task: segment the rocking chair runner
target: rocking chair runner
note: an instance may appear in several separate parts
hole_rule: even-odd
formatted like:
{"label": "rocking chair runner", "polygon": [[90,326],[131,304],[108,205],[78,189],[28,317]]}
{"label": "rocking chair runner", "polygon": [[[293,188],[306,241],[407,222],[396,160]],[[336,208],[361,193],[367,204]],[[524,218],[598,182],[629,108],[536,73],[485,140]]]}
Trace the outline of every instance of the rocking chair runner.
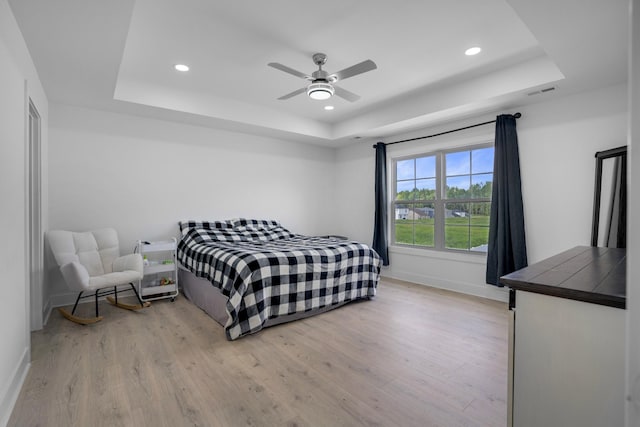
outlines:
{"label": "rocking chair runner", "polygon": [[[59,309],[60,313],[66,318],[76,323],[83,324],[89,324],[97,322],[104,318],[99,315],[98,302],[99,297],[106,296],[110,303],[124,309],[137,310],[149,306],[150,302],[142,302],[133,283],[143,277],[143,261],[140,254],[119,255],[119,246],[117,233],[114,229],[108,228],[86,232],[75,232],[56,230],[48,232],[49,243],[57,263],[66,282],[71,289],[79,292],[71,314],[64,308]],[[75,316],[75,312],[80,299],[95,297],[95,318],[87,318]],[[118,286],[129,285],[137,297],[139,304],[127,304],[118,301]]]}

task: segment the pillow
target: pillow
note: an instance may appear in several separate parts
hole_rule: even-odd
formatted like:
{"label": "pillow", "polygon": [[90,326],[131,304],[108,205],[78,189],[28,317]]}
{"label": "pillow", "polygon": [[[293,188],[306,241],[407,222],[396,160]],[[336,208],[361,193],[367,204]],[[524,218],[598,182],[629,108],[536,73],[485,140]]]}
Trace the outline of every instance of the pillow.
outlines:
{"label": "pillow", "polygon": [[239,218],[231,220],[232,226],[235,229],[246,227],[247,230],[255,231],[256,230],[268,230],[277,227],[281,226],[279,222],[274,220],[262,220],[252,219]]}
{"label": "pillow", "polygon": [[248,240],[270,241],[294,237],[295,235],[286,229],[280,226],[269,228],[271,229],[255,229],[250,226],[242,226],[233,230],[241,234]]}
{"label": "pillow", "polygon": [[264,242],[289,238],[297,236],[282,227],[275,227],[269,230],[250,230],[244,226],[242,230],[234,229],[199,229],[197,228],[185,229],[184,234],[190,239],[197,243],[204,243],[213,241],[224,242],[244,242],[259,241]]}
{"label": "pillow", "polygon": [[209,241],[232,242],[245,241],[249,239],[243,235],[231,229],[202,229],[195,228],[187,230],[188,237],[198,243],[204,243]]}
{"label": "pillow", "polygon": [[207,230],[214,229],[232,229],[232,225],[231,221],[200,221],[188,220],[184,220],[179,222],[180,231],[181,231],[183,236],[190,229],[203,229]]}

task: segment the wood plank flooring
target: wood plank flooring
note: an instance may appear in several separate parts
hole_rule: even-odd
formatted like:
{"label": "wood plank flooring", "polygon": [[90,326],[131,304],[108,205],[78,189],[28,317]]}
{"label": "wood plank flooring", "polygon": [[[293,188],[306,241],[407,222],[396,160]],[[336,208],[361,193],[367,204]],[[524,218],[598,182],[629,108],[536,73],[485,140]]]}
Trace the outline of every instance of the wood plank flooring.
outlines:
{"label": "wood plank flooring", "polygon": [[135,313],[101,303],[102,322],[86,326],[74,325],[55,311],[44,330],[32,333],[32,365],[9,422],[9,426],[395,426],[506,426],[507,370],[507,304],[411,284],[382,279],[375,300],[351,304],[325,314],[270,328],[233,342],[226,341],[223,328],[185,298],[155,302],[147,309]]}

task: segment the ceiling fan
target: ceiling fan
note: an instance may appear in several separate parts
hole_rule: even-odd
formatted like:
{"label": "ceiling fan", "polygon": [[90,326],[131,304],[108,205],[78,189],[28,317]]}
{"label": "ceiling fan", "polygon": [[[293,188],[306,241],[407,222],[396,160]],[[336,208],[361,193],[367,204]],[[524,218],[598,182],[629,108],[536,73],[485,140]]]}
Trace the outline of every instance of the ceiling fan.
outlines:
{"label": "ceiling fan", "polygon": [[327,57],[324,53],[317,53],[312,56],[313,62],[320,68],[309,75],[305,74],[279,63],[272,62],[267,65],[293,75],[307,80],[311,82],[308,86],[304,87],[278,98],[280,100],[285,100],[304,92],[312,99],[323,100],[330,98],[334,94],[350,102],[357,101],[361,97],[343,88],[332,85],[341,80],[374,70],[377,68],[376,64],[369,59],[332,74],[330,74],[321,67],[326,63]]}

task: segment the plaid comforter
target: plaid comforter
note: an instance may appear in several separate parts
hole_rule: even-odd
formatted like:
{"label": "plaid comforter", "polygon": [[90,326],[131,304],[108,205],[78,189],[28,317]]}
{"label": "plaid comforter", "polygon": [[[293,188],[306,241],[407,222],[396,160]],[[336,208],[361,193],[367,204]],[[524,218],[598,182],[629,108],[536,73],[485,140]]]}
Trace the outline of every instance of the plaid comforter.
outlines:
{"label": "plaid comforter", "polygon": [[357,242],[293,234],[274,221],[237,219],[223,222],[206,222],[186,221],[180,223],[183,236],[178,245],[177,257],[179,262],[198,277],[206,278],[228,298],[227,309],[229,316],[225,329],[227,339],[232,340],[261,330],[267,319],[302,312],[375,296],[381,262],[377,253],[366,245]]}

